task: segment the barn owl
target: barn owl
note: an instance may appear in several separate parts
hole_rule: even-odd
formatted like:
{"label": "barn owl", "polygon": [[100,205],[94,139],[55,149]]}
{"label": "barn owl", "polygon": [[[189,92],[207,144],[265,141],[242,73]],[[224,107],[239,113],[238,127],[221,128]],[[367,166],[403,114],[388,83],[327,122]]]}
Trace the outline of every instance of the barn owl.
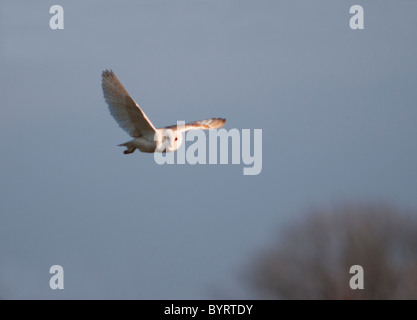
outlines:
{"label": "barn owl", "polygon": [[183,140],[182,133],[189,130],[201,129],[206,130],[220,128],[225,124],[226,120],[222,118],[213,118],[191,122],[184,125],[174,125],[157,129],[154,126],[136,102],[132,98],[112,71],[105,70],[102,74],[102,87],[105,100],[108,105],[110,113],[122,129],[124,129],[134,139],[119,145],[127,148],[123,154],[129,154],[138,149],[142,152],[150,153],[159,152],[171,152],[177,150],[181,145]]}

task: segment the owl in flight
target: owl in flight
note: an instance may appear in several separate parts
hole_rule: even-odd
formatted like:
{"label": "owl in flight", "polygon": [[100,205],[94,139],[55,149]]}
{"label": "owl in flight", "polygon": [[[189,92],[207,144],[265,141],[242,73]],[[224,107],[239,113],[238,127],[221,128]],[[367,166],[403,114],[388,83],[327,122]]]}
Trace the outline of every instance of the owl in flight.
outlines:
{"label": "owl in flight", "polygon": [[182,133],[189,130],[200,129],[206,130],[220,128],[225,124],[226,120],[222,118],[214,118],[196,121],[180,126],[175,125],[156,129],[154,126],[139,106],[130,96],[126,90],[112,71],[105,70],[102,74],[102,87],[105,100],[108,105],[111,114],[122,129],[123,129],[134,139],[119,145],[127,148],[123,154],[129,154],[138,149],[142,152],[152,153],[157,152],[171,152],[177,150],[180,146],[182,142]]}

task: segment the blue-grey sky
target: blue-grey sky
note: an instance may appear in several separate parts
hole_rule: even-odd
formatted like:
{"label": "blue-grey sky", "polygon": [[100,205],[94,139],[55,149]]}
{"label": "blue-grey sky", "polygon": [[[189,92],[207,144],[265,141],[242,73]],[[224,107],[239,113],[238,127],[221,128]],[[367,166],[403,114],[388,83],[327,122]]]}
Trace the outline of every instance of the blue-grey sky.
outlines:
{"label": "blue-grey sky", "polygon": [[[389,201],[406,208],[417,208],[417,89],[417,1],[229,1],[10,1],[0,4],[0,298],[90,298],[165,299],[253,298],[257,295],[245,286],[242,273],[258,252],[276,236],[276,230],[284,223],[298,219],[308,207],[351,201]],[[139,153],[125,156],[117,145],[130,139],[111,117],[101,91],[101,71],[111,68],[156,126],[172,125],[178,120],[190,121],[212,117],[227,117],[226,129],[263,129],[263,170],[259,176],[242,176],[243,165],[156,165],[152,155]],[[65,272],[65,290],[53,291],[49,288],[49,266],[61,264]],[[365,11],[365,30],[349,29],[349,7],[361,3]],[[64,7],[64,30],[51,30],[49,8],[56,3]]]}

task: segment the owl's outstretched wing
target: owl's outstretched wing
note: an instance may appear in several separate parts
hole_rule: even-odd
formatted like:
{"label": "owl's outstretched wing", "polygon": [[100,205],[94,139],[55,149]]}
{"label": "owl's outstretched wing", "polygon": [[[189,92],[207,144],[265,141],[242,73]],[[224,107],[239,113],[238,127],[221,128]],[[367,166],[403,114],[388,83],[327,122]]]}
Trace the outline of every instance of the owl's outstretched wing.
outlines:
{"label": "owl's outstretched wing", "polygon": [[226,119],[220,118],[212,118],[210,119],[200,120],[185,124],[184,126],[180,126],[174,125],[166,127],[164,128],[169,129],[178,130],[182,132],[184,132],[190,130],[195,130],[199,129],[204,130],[214,129],[221,128],[226,123]]}
{"label": "owl's outstretched wing", "polygon": [[122,129],[123,129],[132,137],[136,138],[149,133],[154,134],[156,130],[155,128],[148,118],[138,105],[131,97],[112,71],[105,70],[102,74],[102,87],[105,100],[108,105],[111,114]]}

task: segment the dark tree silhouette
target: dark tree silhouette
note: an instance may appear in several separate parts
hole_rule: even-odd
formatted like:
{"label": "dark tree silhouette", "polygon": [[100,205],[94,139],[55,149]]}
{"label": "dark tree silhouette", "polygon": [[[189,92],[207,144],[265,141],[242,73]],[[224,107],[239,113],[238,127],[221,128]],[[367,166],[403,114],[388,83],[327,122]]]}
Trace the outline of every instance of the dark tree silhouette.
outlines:
{"label": "dark tree silhouette", "polygon": [[[256,260],[250,272],[251,283],[265,298],[276,299],[417,299],[417,212],[404,212],[386,205],[357,205],[338,207],[334,209],[311,212],[303,222],[291,226],[281,233],[276,245],[262,253]],[[349,272],[351,265],[361,265],[364,270],[364,289],[351,290],[348,282],[352,276]]]}

